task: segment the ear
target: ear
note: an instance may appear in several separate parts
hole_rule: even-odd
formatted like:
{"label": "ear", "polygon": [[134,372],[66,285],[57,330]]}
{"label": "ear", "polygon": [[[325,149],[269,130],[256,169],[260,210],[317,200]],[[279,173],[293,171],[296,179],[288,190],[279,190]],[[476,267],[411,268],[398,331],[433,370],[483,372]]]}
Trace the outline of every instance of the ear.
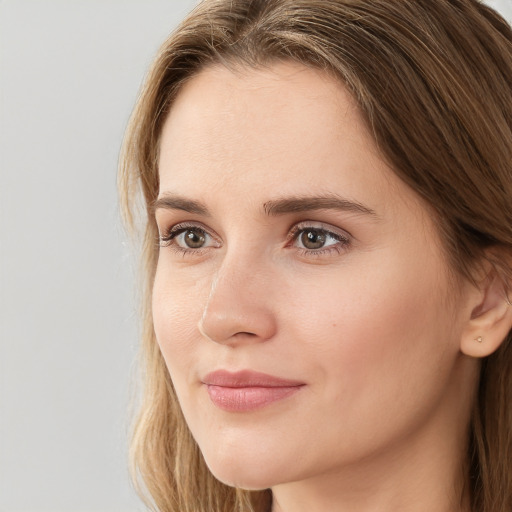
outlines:
{"label": "ear", "polygon": [[498,349],[512,328],[512,307],[508,298],[506,284],[496,270],[492,268],[471,295],[472,304],[471,315],[462,334],[460,347],[462,352],[471,357],[480,358],[488,356]]}

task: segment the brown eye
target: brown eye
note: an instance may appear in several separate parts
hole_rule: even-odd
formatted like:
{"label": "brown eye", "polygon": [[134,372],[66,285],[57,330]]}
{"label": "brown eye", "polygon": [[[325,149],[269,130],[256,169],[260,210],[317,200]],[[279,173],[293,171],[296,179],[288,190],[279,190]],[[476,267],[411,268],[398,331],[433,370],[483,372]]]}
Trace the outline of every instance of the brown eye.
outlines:
{"label": "brown eye", "polygon": [[323,227],[317,227],[303,222],[294,227],[291,233],[292,245],[298,249],[302,250],[302,254],[312,256],[327,255],[327,253],[339,253],[350,245],[350,241],[349,236]]}
{"label": "brown eye", "polygon": [[300,236],[300,242],[303,247],[309,250],[313,250],[322,248],[326,244],[327,238],[327,234],[325,231],[316,229],[309,229],[303,231]]}
{"label": "brown eye", "polygon": [[193,249],[197,249],[203,247],[206,241],[206,237],[204,231],[200,229],[196,228],[191,228],[183,231],[183,241],[185,245],[189,248]]}
{"label": "brown eye", "polygon": [[210,248],[211,247],[220,247],[219,242],[215,239],[204,229],[199,226],[191,226],[180,224],[172,227],[167,234],[159,237],[160,247],[172,247],[178,250],[185,251],[191,251]]}

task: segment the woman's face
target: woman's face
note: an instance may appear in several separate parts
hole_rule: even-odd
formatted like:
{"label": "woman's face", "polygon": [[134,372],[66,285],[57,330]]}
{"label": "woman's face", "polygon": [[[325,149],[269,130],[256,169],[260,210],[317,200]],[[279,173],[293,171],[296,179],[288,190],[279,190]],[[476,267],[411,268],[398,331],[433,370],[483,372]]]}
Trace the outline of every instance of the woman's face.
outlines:
{"label": "woman's face", "polygon": [[459,350],[460,336],[470,312],[464,303],[464,285],[456,292],[431,216],[414,192],[401,182],[381,158],[352,99],[341,86],[320,73],[296,64],[282,63],[265,70],[246,69],[236,74],[220,66],[205,69],[184,86],[173,106],[162,133],[160,160],[160,192],[155,211],[161,242],[153,296],[153,312],[156,335],[187,422],[212,472],[223,482],[247,488],[264,488],[336,473],[400,449],[423,438],[431,442],[454,429],[463,431],[466,417],[461,420],[460,389],[467,377]]}

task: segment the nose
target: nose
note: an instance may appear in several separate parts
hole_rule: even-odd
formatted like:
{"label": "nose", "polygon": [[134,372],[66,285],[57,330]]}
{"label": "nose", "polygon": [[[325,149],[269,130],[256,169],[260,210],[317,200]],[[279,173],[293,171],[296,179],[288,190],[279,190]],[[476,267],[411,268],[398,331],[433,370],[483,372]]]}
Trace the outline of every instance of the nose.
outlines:
{"label": "nose", "polygon": [[203,336],[217,343],[228,345],[235,345],[255,343],[269,340],[275,334],[277,325],[270,290],[272,286],[272,277],[269,272],[265,272],[262,265],[241,257],[233,257],[229,260],[226,258],[212,280],[210,292],[198,325],[199,329]]}

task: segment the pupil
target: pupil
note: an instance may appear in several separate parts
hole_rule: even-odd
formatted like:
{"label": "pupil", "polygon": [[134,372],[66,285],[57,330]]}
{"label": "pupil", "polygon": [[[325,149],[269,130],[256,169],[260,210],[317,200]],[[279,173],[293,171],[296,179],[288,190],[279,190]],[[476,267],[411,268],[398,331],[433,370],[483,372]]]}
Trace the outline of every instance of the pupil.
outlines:
{"label": "pupil", "polygon": [[188,230],[185,234],[185,241],[186,245],[190,248],[199,248],[203,246],[205,242],[205,236],[201,231],[197,230]]}
{"label": "pupil", "polygon": [[309,231],[305,231],[301,236],[301,241],[304,247],[308,249],[318,249],[324,246],[326,241],[326,235],[320,231],[315,231],[311,230]]}

